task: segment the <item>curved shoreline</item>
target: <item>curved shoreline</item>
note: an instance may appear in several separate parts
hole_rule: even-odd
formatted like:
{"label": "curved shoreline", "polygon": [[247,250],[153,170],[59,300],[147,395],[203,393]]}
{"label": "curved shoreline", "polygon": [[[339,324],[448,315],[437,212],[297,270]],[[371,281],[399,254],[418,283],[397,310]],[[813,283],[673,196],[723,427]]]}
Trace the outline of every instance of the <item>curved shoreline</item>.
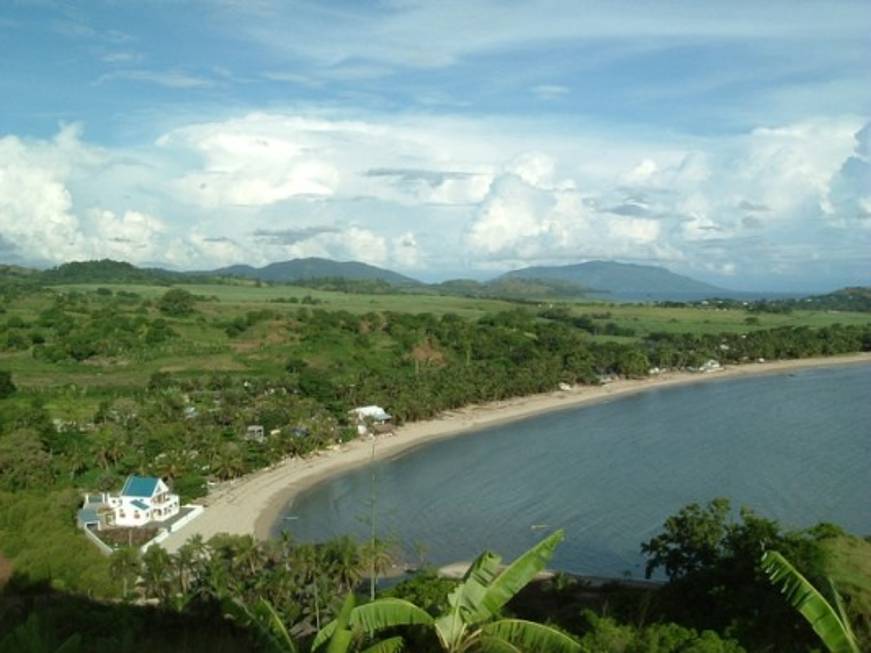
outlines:
{"label": "curved shoreline", "polygon": [[298,493],[347,470],[378,460],[394,457],[429,442],[460,435],[549,412],[592,404],[645,391],[717,380],[784,373],[809,368],[821,368],[855,364],[871,364],[871,352],[848,355],[746,364],[724,368],[719,372],[704,374],[684,372],[673,372],[638,380],[620,380],[601,386],[577,386],[571,389],[521,397],[449,411],[433,419],[403,425],[392,435],[382,435],[373,440],[356,440],[306,458],[291,458],[273,466],[221,485],[202,502],[207,508],[198,519],[165,540],[164,547],[173,552],[192,535],[199,534],[206,539],[218,533],[252,534],[261,539],[268,539],[273,526],[283,509]]}

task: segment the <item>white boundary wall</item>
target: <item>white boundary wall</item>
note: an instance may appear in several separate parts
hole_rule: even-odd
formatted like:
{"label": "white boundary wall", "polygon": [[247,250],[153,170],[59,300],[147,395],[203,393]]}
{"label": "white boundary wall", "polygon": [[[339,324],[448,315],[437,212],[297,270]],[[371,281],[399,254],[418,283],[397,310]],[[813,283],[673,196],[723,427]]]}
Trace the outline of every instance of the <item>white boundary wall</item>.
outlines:
{"label": "white boundary wall", "polygon": [[145,553],[151,546],[159,544],[168,538],[171,533],[176,532],[201,515],[204,511],[204,507],[200,505],[191,505],[183,505],[182,508],[188,508],[192,510],[189,513],[175,522],[169,528],[161,528],[158,535],[140,547],[140,552]]}

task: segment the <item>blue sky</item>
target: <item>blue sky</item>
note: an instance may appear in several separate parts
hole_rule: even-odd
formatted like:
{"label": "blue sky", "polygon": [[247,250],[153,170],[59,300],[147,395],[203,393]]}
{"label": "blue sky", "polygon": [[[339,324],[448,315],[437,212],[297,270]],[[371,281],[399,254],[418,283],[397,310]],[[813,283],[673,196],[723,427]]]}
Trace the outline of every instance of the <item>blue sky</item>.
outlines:
{"label": "blue sky", "polygon": [[0,6],[0,208],[0,260],[49,266],[64,260],[103,257],[188,269],[316,256],[362,260],[430,280],[456,276],[486,277],[513,267],[601,258],[657,264],[732,288],[820,290],[871,279],[871,2],[414,2],[144,1],[12,2]]}

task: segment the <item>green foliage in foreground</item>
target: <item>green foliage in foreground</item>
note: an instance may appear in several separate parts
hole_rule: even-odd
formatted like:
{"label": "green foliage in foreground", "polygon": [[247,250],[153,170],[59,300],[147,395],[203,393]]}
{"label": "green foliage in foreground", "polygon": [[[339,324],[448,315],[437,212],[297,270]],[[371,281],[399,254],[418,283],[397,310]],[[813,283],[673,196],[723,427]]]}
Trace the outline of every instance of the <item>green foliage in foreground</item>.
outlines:
{"label": "green foliage in foreground", "polygon": [[762,557],[762,567],[774,585],[781,587],[787,600],[808,622],[831,653],[859,653],[859,648],[841,599],[833,584],[829,586],[836,607],[833,607],[826,599],[789,561],[776,551],[767,551]]}
{"label": "green foliage in foreground", "polygon": [[829,544],[845,537],[844,532],[832,525],[824,523],[803,531],[784,532],[776,521],[764,518],[745,508],[740,511],[739,520],[732,520],[729,500],[718,498],[703,507],[693,503],[667,519],[662,533],[641,546],[648,558],[647,571],[651,573],[662,568],[670,579],[660,596],[663,613],[667,618],[699,628],[727,632],[754,648],[774,647],[783,650],[807,650],[815,641],[814,634],[770,584],[758,552],[776,550],[788,556],[807,578],[822,579],[826,576]]}
{"label": "green foliage in foreground", "polygon": [[[443,652],[512,650],[563,653],[579,653],[581,649],[574,639],[548,626],[524,620],[500,618],[502,609],[514,595],[530,582],[545,566],[565,535],[558,530],[502,569],[500,556],[485,551],[472,564],[462,580],[448,597],[448,610],[434,619],[424,610],[406,601],[393,598],[379,599],[355,608],[351,595],[347,598],[337,617],[318,632],[311,645],[312,652],[324,649],[329,653],[345,653],[357,633],[372,638],[384,631],[402,626],[425,626],[433,631]],[[251,609],[237,601],[228,604],[230,614],[244,623],[255,627],[273,650],[280,653],[295,653],[298,649],[285,625],[270,604],[261,598]],[[398,650],[401,640],[392,638],[375,644],[365,651]]]}
{"label": "green foliage in foreground", "polygon": [[[667,521],[663,533],[645,546],[652,561],[672,560],[670,581],[660,589],[626,587],[594,590],[581,581],[558,577],[526,584],[546,563],[561,534],[553,535],[503,569],[495,555],[483,553],[460,582],[425,572],[397,585],[372,603],[364,603],[350,611],[348,625],[354,646],[365,648],[378,638],[403,637],[407,649],[422,653],[473,648],[507,638],[520,650],[541,650],[543,640],[584,652],[615,651],[638,653],[737,653],[741,651],[812,651],[818,645],[813,631],[770,583],[760,562],[759,550],[786,550],[808,578],[828,569],[827,551],[846,537],[830,524],[799,532],[784,532],[776,523],[744,511],[740,521],[729,520],[728,505],[720,500],[706,506],[689,506]],[[363,547],[346,538],[318,545],[294,543],[290,538],[260,544],[249,537],[218,536],[207,542],[194,538],[174,555],[153,547],[144,556],[131,549],[122,549],[106,560],[70,527],[70,539],[60,539],[50,558],[73,570],[65,582],[52,581],[55,587],[76,587],[70,577],[94,569],[127,601],[155,603],[151,611],[115,603],[85,603],[83,598],[66,594],[60,605],[40,599],[30,602],[32,580],[20,570],[43,568],[43,579],[55,577],[49,564],[39,568],[28,547],[38,551],[39,529],[18,541],[15,576],[0,597],[0,631],[10,631],[36,611],[47,632],[57,644],[80,632],[90,651],[148,651],[140,641],[146,622],[150,642],[178,645],[176,624],[184,623],[188,646],[174,650],[207,650],[216,630],[226,627],[221,606],[237,605],[237,622],[260,630],[263,624],[281,625],[293,645],[305,651],[319,630],[324,629],[319,644],[333,634],[328,624],[339,617],[342,599],[359,587],[370,564]],[[252,651],[243,632],[235,630],[216,651]],[[50,511],[51,507],[23,499],[22,510]],[[846,610],[855,620],[854,595],[845,590]],[[862,571],[842,565],[842,573],[851,575],[858,588]],[[857,632],[860,650],[869,643],[865,635]],[[388,627],[412,622],[416,626],[398,629]],[[107,616],[115,609],[123,618]]]}

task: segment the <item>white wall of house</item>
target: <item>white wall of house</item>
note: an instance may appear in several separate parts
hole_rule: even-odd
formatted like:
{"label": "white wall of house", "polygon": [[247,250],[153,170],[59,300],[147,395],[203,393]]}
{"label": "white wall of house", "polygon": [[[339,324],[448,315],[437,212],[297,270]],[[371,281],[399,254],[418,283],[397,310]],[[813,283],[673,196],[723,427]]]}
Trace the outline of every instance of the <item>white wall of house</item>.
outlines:
{"label": "white wall of house", "polygon": [[109,495],[107,503],[113,509],[115,517],[115,524],[120,527],[140,527],[151,521],[162,522],[178,514],[180,507],[179,496],[170,493],[168,487],[160,480],[151,497],[136,497],[123,495],[117,496]]}

